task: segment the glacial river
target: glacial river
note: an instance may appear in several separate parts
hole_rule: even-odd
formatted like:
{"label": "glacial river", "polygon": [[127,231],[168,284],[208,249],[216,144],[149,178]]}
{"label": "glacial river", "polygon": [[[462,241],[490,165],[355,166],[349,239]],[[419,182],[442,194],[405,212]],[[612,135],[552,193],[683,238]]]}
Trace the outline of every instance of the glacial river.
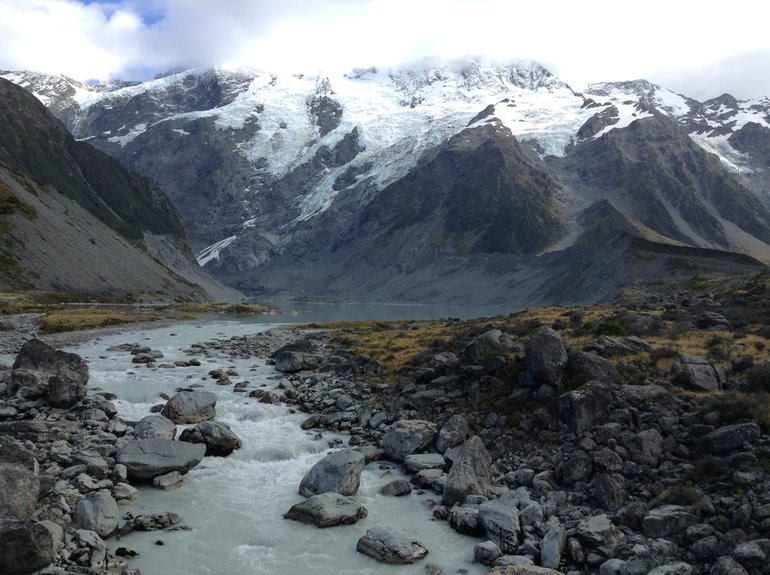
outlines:
{"label": "glacial river", "polygon": [[[181,488],[169,492],[141,486],[141,497],[122,508],[137,515],[172,511],[178,513],[189,530],[132,533],[118,541],[109,540],[111,550],[123,545],[141,554],[129,562],[145,575],[238,574],[425,574],[425,564],[434,563],[446,574],[461,572],[486,573],[488,569],[472,562],[475,539],[455,533],[446,522],[432,520],[429,504],[441,498],[432,493],[395,498],[378,494],[382,485],[400,476],[398,469],[388,462],[371,462],[364,470],[357,499],[368,509],[368,516],[357,524],[324,529],[283,519],[283,514],[302,498],[296,493],[303,474],[328,451],[329,433],[319,440],[314,433],[299,429],[305,414],[291,414],[286,406],[262,404],[244,394],[233,393],[231,386],[219,386],[206,375],[211,368],[235,369],[241,377],[231,377],[233,382],[248,380],[251,387],[275,388],[280,378],[273,368],[256,359],[231,361],[224,355],[204,359],[201,367],[150,369],[132,364],[130,354],[105,351],[108,347],[127,342],[138,342],[164,352],[163,362],[189,358],[185,351],[194,343],[255,333],[275,326],[261,321],[212,320],[108,336],[67,350],[77,352],[90,362],[90,391],[100,389],[117,394],[119,415],[133,421],[149,414],[152,406],[162,402],[160,393],[173,394],[177,388],[199,383],[218,395],[217,419],[229,425],[242,441],[244,447],[227,457],[208,457],[187,475]],[[369,526],[385,524],[408,529],[430,550],[427,558],[417,564],[406,566],[386,566],[356,552],[356,543]],[[316,319],[301,314],[291,319],[309,321]]]}

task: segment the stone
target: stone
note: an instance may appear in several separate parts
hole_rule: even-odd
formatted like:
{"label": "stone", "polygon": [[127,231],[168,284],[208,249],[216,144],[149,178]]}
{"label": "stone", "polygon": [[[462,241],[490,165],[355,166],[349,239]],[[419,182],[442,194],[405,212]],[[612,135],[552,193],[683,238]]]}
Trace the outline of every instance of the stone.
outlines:
{"label": "stone", "polygon": [[[35,475],[39,475],[39,464],[35,456],[34,452],[29,449],[21,442],[11,437],[0,434],[0,462],[10,464],[19,464],[26,468]],[[66,448],[70,449],[68,443]]]}
{"label": "stone", "polygon": [[761,547],[753,541],[749,541],[736,546],[732,553],[733,556],[745,569],[753,571],[768,565],[767,556]]}
{"label": "stone", "polygon": [[139,491],[128,483],[121,482],[114,484],[112,492],[114,497],[117,501],[121,501],[125,500],[132,501],[139,497],[140,493]]}
{"label": "stone", "polygon": [[29,521],[21,521],[9,519],[0,519],[0,573],[7,575],[19,575],[29,573],[45,567],[51,564],[54,558],[54,548],[52,535],[45,526]]}
{"label": "stone", "polygon": [[424,454],[413,454],[407,455],[404,459],[404,465],[405,469],[413,474],[425,469],[444,469],[446,465],[446,461],[442,455],[435,453],[428,453]]}
{"label": "stone", "polygon": [[540,542],[540,562],[541,566],[554,569],[558,569],[562,555],[566,547],[566,531],[563,525],[559,523],[550,528]]}
{"label": "stone", "polygon": [[690,564],[683,562],[678,562],[659,566],[649,571],[647,575],[690,575],[693,573],[693,569]]}
{"label": "stone", "polygon": [[675,505],[665,505],[649,511],[642,521],[642,527],[643,531],[648,537],[657,538],[665,538],[683,531],[693,524],[697,523],[697,519],[686,507]]}
{"label": "stone", "polygon": [[562,575],[562,572],[552,569],[544,567],[531,565],[503,565],[501,566],[497,566],[489,571],[489,575]]}
{"label": "stone", "polygon": [[217,399],[214,393],[202,391],[180,391],[170,398],[162,409],[161,414],[175,423],[180,424],[197,423],[211,419],[216,415],[215,407]]}
{"label": "stone", "polygon": [[448,520],[450,527],[461,534],[477,537],[484,535],[485,531],[479,520],[479,510],[477,505],[456,505],[451,508]]}
{"label": "stone", "polygon": [[332,452],[316,463],[305,475],[300,483],[299,494],[305,497],[310,497],[314,495],[331,491],[336,492],[342,495],[351,496],[357,493],[360,483],[360,476],[365,464],[365,456],[358,451],[351,449],[345,449]]}
{"label": "stone", "polygon": [[280,350],[273,355],[275,362],[275,369],[283,373],[296,373],[303,370],[309,370],[317,368],[319,364],[317,357],[309,353],[300,351]]}
{"label": "stone", "polygon": [[129,477],[140,480],[149,480],[172,471],[178,471],[183,474],[187,472],[201,462],[205,454],[206,449],[204,445],[154,438],[149,439],[131,440],[117,450],[116,455],[116,462],[125,465]]}
{"label": "stone", "polygon": [[191,429],[185,429],[180,435],[180,441],[195,443],[203,443],[206,447],[206,456],[227,456],[242,446],[242,442],[229,426],[223,423],[214,421],[207,421],[199,424]]}
{"label": "stone", "polygon": [[71,407],[85,398],[89,375],[88,365],[79,355],[58,350],[37,339],[33,339],[26,342],[21,348],[13,364],[14,369],[27,369],[51,374],[48,384],[48,402],[55,407]]}
{"label": "stone", "polygon": [[624,575],[624,569],[626,566],[626,561],[616,558],[611,558],[606,561],[600,565],[599,570],[599,575]]}
{"label": "stone", "polygon": [[177,471],[173,471],[166,474],[154,477],[152,483],[155,488],[166,490],[175,489],[179,487],[183,484],[183,476]]}
{"label": "stone", "polygon": [[359,539],[356,547],[357,551],[386,564],[410,564],[424,558],[429,552],[422,543],[406,531],[385,526],[377,526],[367,530],[366,534]]}
{"label": "stone", "polygon": [[27,520],[31,518],[37,502],[40,485],[38,477],[30,469],[19,463],[3,463],[0,466],[0,514],[0,518],[5,519]]}
{"label": "stone", "polygon": [[640,465],[657,466],[663,451],[663,439],[659,432],[655,429],[648,429],[638,433],[628,442],[627,446],[631,459]]}
{"label": "stone", "polygon": [[707,434],[702,438],[701,442],[704,452],[712,454],[722,455],[741,448],[746,444],[753,442],[761,436],[761,429],[755,422],[748,422],[721,427]]}
{"label": "stone", "polygon": [[173,440],[176,435],[176,426],[173,421],[159,414],[152,414],[142,418],[134,427],[133,436],[138,439],[158,438],[169,440]]}
{"label": "stone", "polygon": [[449,506],[458,503],[462,503],[468,495],[486,495],[491,492],[491,458],[481,439],[477,436],[472,436],[464,442],[448,474],[442,498],[442,504]]}
{"label": "stone", "polygon": [[495,561],[503,555],[501,550],[493,541],[478,542],[474,547],[474,560],[480,563],[491,566],[495,563]]}
{"label": "stone", "polygon": [[367,516],[367,509],[351,497],[345,496],[335,492],[326,492],[311,497],[304,501],[293,505],[284,516],[284,518],[315,525],[320,528],[352,524]]}
{"label": "stone", "polygon": [[699,391],[718,391],[722,389],[726,379],[723,369],[709,363],[707,359],[699,356],[685,356],[680,361],[676,362],[673,368],[674,372],[673,380],[680,385]]}
{"label": "stone", "polygon": [[118,505],[108,490],[100,490],[88,494],[76,505],[73,516],[73,522],[78,528],[93,531],[101,537],[109,537],[117,530],[119,519]]}
{"label": "stone", "polygon": [[627,497],[627,491],[624,477],[616,473],[598,473],[594,479],[593,486],[593,494],[603,510],[613,512],[618,511],[623,505]]}
{"label": "stone", "polygon": [[492,355],[499,355],[507,353],[513,349],[513,342],[510,337],[498,329],[493,329],[488,331],[472,340],[463,350],[460,357],[465,364],[472,365],[481,365],[486,358]]}
{"label": "stone", "polygon": [[423,451],[432,445],[436,437],[436,426],[432,422],[421,420],[399,420],[388,429],[381,441],[381,446],[386,456],[396,461],[402,461],[407,455]]}
{"label": "stone", "polygon": [[739,563],[731,557],[724,556],[717,559],[709,572],[709,575],[749,575],[745,568]]}
{"label": "stone", "polygon": [[519,512],[514,503],[510,501],[499,499],[495,499],[482,503],[479,507],[479,523],[483,527],[488,538],[497,544],[504,554],[515,554],[522,539],[521,525],[519,519]]}
{"label": "stone", "polygon": [[566,485],[573,485],[578,482],[588,480],[593,473],[593,462],[590,456],[582,450],[577,450],[563,463],[560,469],[562,478],[562,482]]}
{"label": "stone", "polygon": [[608,384],[618,384],[622,382],[622,378],[611,362],[605,358],[590,352],[577,352],[569,355],[566,367],[566,373],[570,378],[581,381],[587,381],[596,380]]}
{"label": "stone", "polygon": [[439,453],[444,453],[451,448],[460,446],[467,438],[469,434],[469,427],[466,418],[460,414],[456,414],[449,418],[444,424],[439,432],[436,442],[436,448]]}
{"label": "stone", "polygon": [[624,533],[617,528],[605,514],[601,514],[580,520],[575,531],[575,535],[581,544],[587,547],[592,548],[605,547],[609,549],[614,550],[626,543],[626,537]]}
{"label": "stone", "polygon": [[612,393],[604,383],[592,381],[584,385],[579,389],[567,392],[558,397],[556,403],[557,418],[573,432],[579,435],[591,430],[595,424],[606,416],[612,405]]}
{"label": "stone", "polygon": [[561,337],[558,332],[547,326],[543,326],[532,335],[525,351],[525,365],[535,382],[547,384],[557,388],[561,383],[568,358],[567,352]]}
{"label": "stone", "polygon": [[410,483],[403,479],[397,479],[388,483],[381,488],[380,493],[387,496],[396,496],[396,497],[410,494],[412,490]]}

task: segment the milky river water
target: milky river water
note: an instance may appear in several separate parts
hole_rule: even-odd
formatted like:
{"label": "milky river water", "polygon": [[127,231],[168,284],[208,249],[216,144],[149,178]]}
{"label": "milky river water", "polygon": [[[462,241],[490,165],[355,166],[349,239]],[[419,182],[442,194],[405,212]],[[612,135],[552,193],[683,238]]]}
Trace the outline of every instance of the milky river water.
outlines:
{"label": "milky river water", "polygon": [[[119,395],[115,403],[121,417],[135,421],[150,413],[152,406],[163,402],[160,393],[173,394],[175,389],[197,383],[218,395],[216,419],[229,425],[242,440],[243,447],[227,457],[208,457],[185,476],[182,487],[165,492],[148,486],[140,487],[141,497],[120,509],[145,514],[173,511],[179,514],[188,530],[135,533],[108,542],[113,552],[120,545],[139,552],[139,556],[129,561],[145,575],[236,574],[344,574],[425,573],[425,564],[434,563],[446,573],[487,573],[487,569],[472,562],[475,539],[455,533],[445,522],[432,520],[429,503],[441,499],[434,493],[416,494],[396,498],[379,495],[380,487],[401,475],[397,467],[387,462],[372,462],[364,469],[357,498],[368,510],[368,516],[355,525],[319,529],[314,526],[282,519],[285,512],[303,498],[296,493],[303,474],[329,450],[330,433],[318,440],[314,431],[302,431],[300,425],[306,414],[292,414],[286,406],[264,404],[233,391],[231,386],[219,386],[206,374],[214,368],[235,369],[240,376],[231,378],[233,382],[248,381],[250,387],[276,388],[280,378],[275,370],[261,359],[231,361],[224,355],[203,358],[201,367],[149,368],[132,364],[129,353],[107,352],[107,347],[133,341],[162,351],[161,363],[190,358],[186,351],[194,343],[243,335],[270,329],[275,325],[236,321],[214,320],[111,335],[66,350],[78,353],[90,361],[90,392],[100,389]],[[386,566],[356,552],[356,542],[368,528],[377,525],[391,525],[409,530],[430,550],[427,558],[413,565]]]}

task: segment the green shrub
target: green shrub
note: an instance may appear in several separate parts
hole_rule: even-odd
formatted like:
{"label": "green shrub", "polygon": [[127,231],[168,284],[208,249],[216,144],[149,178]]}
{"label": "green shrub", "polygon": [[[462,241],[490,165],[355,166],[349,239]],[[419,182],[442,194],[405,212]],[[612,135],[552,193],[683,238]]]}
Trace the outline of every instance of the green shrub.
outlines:
{"label": "green shrub", "polygon": [[627,330],[616,320],[604,320],[594,325],[592,329],[593,334],[597,336],[605,335],[606,336],[624,336],[628,335]]}

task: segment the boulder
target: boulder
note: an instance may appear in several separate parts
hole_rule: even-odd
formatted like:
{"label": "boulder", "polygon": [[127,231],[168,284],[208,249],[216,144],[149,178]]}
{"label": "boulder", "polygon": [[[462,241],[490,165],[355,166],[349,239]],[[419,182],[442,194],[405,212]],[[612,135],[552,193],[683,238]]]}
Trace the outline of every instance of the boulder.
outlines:
{"label": "boulder", "polygon": [[52,536],[46,527],[37,523],[7,519],[0,519],[0,573],[7,575],[19,575],[29,573],[45,567],[51,564],[54,557],[54,548]]}
{"label": "boulder", "polygon": [[159,414],[151,414],[141,419],[134,427],[133,436],[138,439],[158,438],[162,439],[173,440],[176,435],[176,426],[173,421]]}
{"label": "boulder", "polygon": [[423,451],[431,445],[436,437],[436,426],[432,422],[421,420],[399,420],[388,429],[381,441],[381,446],[386,456],[396,461],[402,461],[407,455]]}
{"label": "boulder", "polygon": [[685,387],[699,391],[718,391],[722,389],[726,379],[724,371],[720,366],[712,365],[706,358],[699,356],[686,356],[675,362],[673,369],[675,382]]}
{"label": "boulder", "polygon": [[542,539],[540,545],[540,562],[541,566],[554,569],[558,569],[566,544],[566,531],[563,525],[559,524],[551,527]]}
{"label": "boulder", "polygon": [[724,556],[717,559],[709,572],[709,575],[748,575],[748,571],[739,563],[731,557]]}
{"label": "boulder", "polygon": [[180,424],[197,423],[211,419],[216,416],[215,407],[217,399],[214,393],[202,391],[180,391],[170,398],[160,413],[175,423]]}
{"label": "boulder", "polygon": [[616,512],[623,506],[627,497],[627,493],[625,479],[621,474],[615,473],[600,473],[596,475],[593,484],[593,495],[600,505],[605,511]]}
{"label": "boulder", "polygon": [[604,514],[594,516],[583,519],[579,522],[576,528],[575,535],[579,542],[585,546],[591,548],[603,547],[613,551],[622,545],[626,543],[626,537],[624,533],[614,525],[610,519]]}
{"label": "boulder", "polygon": [[56,350],[49,345],[37,339],[33,339],[26,342],[21,348],[13,365],[13,369],[23,369],[39,371],[53,375],[48,381],[48,400],[51,405],[58,407],[70,407],[86,397],[86,388],[89,375],[87,363],[77,354]]}
{"label": "boulder", "polygon": [[206,449],[204,445],[154,438],[149,439],[131,440],[117,450],[116,457],[117,463],[125,465],[129,477],[140,480],[149,480],[172,471],[178,471],[183,474],[202,462]]}
{"label": "boulder", "polygon": [[300,483],[299,494],[307,497],[331,491],[342,495],[351,496],[357,493],[360,483],[360,476],[365,464],[365,456],[358,451],[351,449],[345,449],[332,452],[316,463],[305,475]]}
{"label": "boulder", "polygon": [[592,381],[575,390],[567,392],[559,396],[556,403],[556,412],[560,421],[568,426],[570,430],[579,435],[591,430],[596,423],[604,418],[612,406],[612,394],[608,386],[600,382]]}
{"label": "boulder", "polygon": [[480,537],[484,535],[485,531],[479,520],[479,512],[478,505],[456,505],[451,508],[449,519],[449,526],[460,534],[468,535],[474,537]]}
{"label": "boulder", "polygon": [[593,462],[591,457],[585,452],[581,450],[576,450],[560,467],[562,482],[566,485],[573,485],[578,482],[589,480],[593,472]]}
{"label": "boulder", "polygon": [[642,521],[642,528],[644,533],[649,537],[656,538],[667,537],[681,532],[697,522],[697,518],[690,512],[689,508],[676,505],[665,505],[649,511]]}
{"label": "boulder", "polygon": [[489,571],[489,575],[562,575],[562,572],[545,567],[530,565],[502,565],[495,567]]}
{"label": "boulder", "polygon": [[498,545],[504,554],[508,555],[515,554],[522,539],[522,533],[519,518],[519,512],[515,504],[511,501],[500,499],[495,499],[482,503],[479,507],[479,522],[489,539]]}
{"label": "boulder", "polygon": [[108,490],[99,490],[88,494],[76,505],[73,517],[73,523],[78,528],[96,532],[101,537],[108,537],[116,531],[119,523],[119,512],[117,503]]}
{"label": "boulder", "polygon": [[439,453],[445,453],[447,449],[459,446],[466,440],[469,434],[469,427],[466,418],[460,414],[456,414],[449,418],[442,427],[436,440],[436,448]]}
{"label": "boulder", "polygon": [[556,387],[561,383],[568,358],[568,354],[561,337],[558,332],[547,326],[543,326],[532,335],[525,351],[525,365],[535,382],[542,384],[546,384]]}
{"label": "boulder", "polygon": [[504,555],[501,550],[493,541],[484,541],[476,544],[474,548],[474,560],[485,565],[493,565],[497,559]]}
{"label": "boulder", "polygon": [[304,370],[308,370],[317,368],[319,364],[318,359],[315,355],[301,351],[280,350],[272,356],[275,361],[274,367],[278,371],[285,373],[295,373]]}
{"label": "boulder", "polygon": [[569,355],[566,367],[567,374],[570,378],[584,381],[597,380],[609,384],[619,384],[622,380],[621,376],[611,362],[605,358],[590,352],[577,352]]}
{"label": "boulder", "polygon": [[663,451],[663,439],[659,432],[655,429],[648,429],[638,433],[628,442],[626,446],[628,448],[631,459],[640,465],[647,465],[653,467],[657,466]]}
{"label": "boulder", "polygon": [[513,350],[513,342],[510,337],[498,329],[493,329],[488,331],[472,340],[464,349],[461,354],[461,359],[465,364],[474,365],[481,365],[488,356],[495,355],[500,355]]}
{"label": "boulder", "polygon": [[367,516],[367,509],[351,497],[345,496],[335,492],[325,492],[310,497],[306,500],[292,506],[283,518],[313,524],[320,528],[352,524]]}
{"label": "boulder", "polygon": [[0,462],[4,463],[21,465],[36,475],[39,473],[39,464],[34,453],[21,442],[11,437],[0,434]]}
{"label": "boulder", "polygon": [[38,498],[40,485],[38,477],[26,467],[19,463],[0,463],[0,512],[0,518],[22,520],[30,519],[34,511]]}
{"label": "boulder", "polygon": [[234,432],[224,423],[213,421],[201,423],[191,429],[184,430],[180,435],[180,441],[195,443],[203,443],[206,447],[206,456],[226,456],[242,446],[242,442]]}
{"label": "boulder", "polygon": [[462,503],[468,495],[486,495],[492,490],[490,472],[491,458],[481,439],[477,436],[471,436],[462,446],[448,474],[443,494],[442,501],[444,505],[450,506],[456,503]]}
{"label": "boulder", "polygon": [[701,444],[706,453],[722,455],[741,448],[757,439],[761,436],[761,429],[755,422],[749,422],[721,427],[709,433],[702,438]]}
{"label": "boulder", "polygon": [[387,496],[402,496],[410,494],[412,491],[410,483],[403,479],[397,479],[388,483],[381,488],[380,493]]}
{"label": "boulder", "polygon": [[407,455],[404,459],[404,465],[405,469],[413,474],[425,469],[444,469],[446,465],[446,461],[442,455],[435,453],[428,453],[424,454],[413,454]]}
{"label": "boulder", "polygon": [[155,477],[152,482],[153,486],[159,489],[168,490],[179,488],[183,483],[183,476],[177,471],[173,471],[166,474]]}
{"label": "boulder", "polygon": [[385,526],[378,526],[367,530],[366,534],[359,539],[356,550],[385,564],[410,564],[422,559],[428,554],[428,550],[414,537],[406,531]]}

